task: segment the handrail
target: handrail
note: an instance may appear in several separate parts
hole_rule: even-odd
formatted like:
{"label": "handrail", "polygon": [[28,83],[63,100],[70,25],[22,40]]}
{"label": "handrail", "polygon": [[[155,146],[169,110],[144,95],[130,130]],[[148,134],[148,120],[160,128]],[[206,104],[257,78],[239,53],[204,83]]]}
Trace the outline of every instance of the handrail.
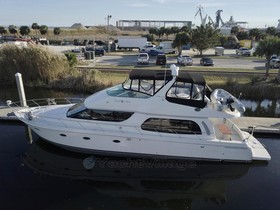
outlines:
{"label": "handrail", "polygon": [[[38,107],[45,106],[58,105],[69,104],[83,102],[84,100],[84,98],[42,98],[38,99],[31,99],[26,101],[27,105],[27,107]],[[21,107],[21,102],[19,101],[14,102],[8,101],[7,102],[7,106],[12,107]]]}

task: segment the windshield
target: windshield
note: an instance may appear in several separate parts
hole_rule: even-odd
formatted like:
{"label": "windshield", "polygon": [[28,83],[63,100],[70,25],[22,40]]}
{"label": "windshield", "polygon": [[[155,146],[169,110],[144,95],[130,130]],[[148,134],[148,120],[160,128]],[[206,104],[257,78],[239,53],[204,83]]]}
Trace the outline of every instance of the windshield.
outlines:
{"label": "windshield", "polygon": [[107,94],[110,96],[118,97],[122,97],[139,98],[149,98],[150,96],[146,94],[139,92],[134,91],[136,90],[130,89],[129,89],[128,85],[123,84],[125,85],[120,85],[110,88],[107,90]]}

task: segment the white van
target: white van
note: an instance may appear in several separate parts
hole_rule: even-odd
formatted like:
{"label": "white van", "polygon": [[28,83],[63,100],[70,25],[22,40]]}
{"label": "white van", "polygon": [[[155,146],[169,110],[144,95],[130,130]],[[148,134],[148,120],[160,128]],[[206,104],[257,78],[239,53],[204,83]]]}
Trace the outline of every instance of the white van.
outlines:
{"label": "white van", "polygon": [[137,59],[138,64],[148,64],[149,62],[149,57],[148,53],[139,53]]}

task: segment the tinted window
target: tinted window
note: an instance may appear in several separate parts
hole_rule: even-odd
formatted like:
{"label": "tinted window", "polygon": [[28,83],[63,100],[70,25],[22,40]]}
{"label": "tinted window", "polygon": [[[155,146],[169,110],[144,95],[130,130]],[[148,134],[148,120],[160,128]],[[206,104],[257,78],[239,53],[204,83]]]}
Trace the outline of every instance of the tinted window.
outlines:
{"label": "tinted window", "polygon": [[170,119],[150,118],[149,117],[141,126],[141,128],[144,130],[158,132],[168,133],[185,134],[201,134],[201,130],[198,124],[192,121],[186,120]]}
{"label": "tinted window", "polygon": [[108,121],[119,122],[126,120],[130,117],[131,117],[133,113],[131,112],[110,111],[106,110],[96,110],[86,109],[82,111],[77,113],[70,116],[68,117],[74,118],[90,120]]}

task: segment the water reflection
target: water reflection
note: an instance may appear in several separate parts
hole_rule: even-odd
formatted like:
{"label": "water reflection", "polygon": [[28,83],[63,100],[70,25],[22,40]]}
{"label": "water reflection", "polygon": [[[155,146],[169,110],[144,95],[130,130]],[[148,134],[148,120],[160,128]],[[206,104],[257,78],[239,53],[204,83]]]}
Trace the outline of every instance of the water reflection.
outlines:
{"label": "water reflection", "polygon": [[265,100],[254,101],[248,100],[242,100],[242,103],[245,105],[246,109],[245,113],[243,114],[246,116],[265,117],[280,117],[280,100],[269,100],[265,99]]}
{"label": "water reflection", "polygon": [[37,139],[32,145],[23,158],[25,164],[37,174],[41,174],[72,179],[76,179],[85,181],[100,193],[109,197],[120,198],[133,209],[141,207],[145,208],[184,209],[190,209],[194,200],[199,200],[216,205],[224,205],[227,201],[226,190],[228,182],[240,178],[246,174],[250,168],[256,166],[249,164],[221,164],[205,163],[190,161],[143,159],[121,158],[116,158],[100,156],[93,156],[67,151],[52,145],[41,139]]}

